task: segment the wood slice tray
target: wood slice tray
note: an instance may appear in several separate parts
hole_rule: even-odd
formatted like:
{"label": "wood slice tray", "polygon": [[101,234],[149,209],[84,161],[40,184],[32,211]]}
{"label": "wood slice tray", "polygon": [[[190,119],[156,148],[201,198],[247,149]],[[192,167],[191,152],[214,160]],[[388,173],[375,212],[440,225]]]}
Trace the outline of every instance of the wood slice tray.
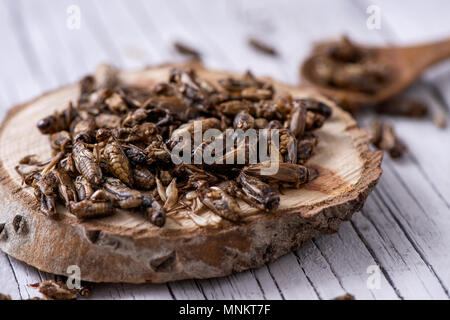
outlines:
{"label": "wood slice tray", "polygon": [[[315,154],[308,163],[319,170],[319,177],[300,189],[288,189],[281,197],[279,210],[270,213],[258,212],[241,202],[242,208],[249,214],[238,225],[221,219],[208,212],[201,215],[209,224],[201,227],[181,211],[179,221],[169,219],[163,228],[155,227],[139,215],[123,212],[110,217],[80,223],[62,207],[57,209],[62,213],[60,220],[52,220],[40,213],[38,203],[34,197],[32,188],[23,188],[20,177],[14,169],[20,159],[29,154],[37,154],[43,159],[50,157],[51,151],[47,136],[41,135],[36,126],[38,120],[56,110],[63,109],[70,100],[76,101],[79,93],[78,84],[70,85],[43,95],[28,103],[15,107],[9,111],[0,128],[0,224],[5,223],[0,242],[0,250],[41,270],[56,274],[67,275],[67,268],[72,265],[80,266],[82,280],[97,282],[164,282],[183,279],[217,277],[260,266],[296,249],[307,241],[320,234],[336,232],[341,222],[350,219],[353,213],[359,210],[381,174],[382,152],[369,150],[369,135],[359,128],[351,116],[310,89],[304,89],[280,84],[267,79],[273,83],[277,93],[289,92],[295,97],[313,97],[325,102],[333,108],[333,115],[317,133],[320,142]],[[151,86],[167,79],[169,70],[175,66],[169,64],[131,72],[121,72],[120,78],[125,83],[143,86]],[[186,64],[175,67],[194,67],[200,76],[213,82],[234,74],[207,70],[198,65]],[[15,231],[13,220],[16,215],[22,215],[26,229]]]}

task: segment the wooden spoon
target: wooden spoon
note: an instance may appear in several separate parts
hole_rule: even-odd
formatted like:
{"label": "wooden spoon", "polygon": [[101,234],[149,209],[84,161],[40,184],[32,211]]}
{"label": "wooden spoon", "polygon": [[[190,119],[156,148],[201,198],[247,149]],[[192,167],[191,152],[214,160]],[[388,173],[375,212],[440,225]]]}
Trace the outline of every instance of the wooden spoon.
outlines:
{"label": "wooden spoon", "polygon": [[450,39],[442,41],[426,44],[404,47],[372,47],[358,46],[363,49],[374,50],[381,64],[388,66],[395,72],[392,81],[386,85],[386,87],[374,94],[370,94],[325,86],[317,83],[311,75],[312,62],[314,56],[309,57],[301,66],[301,76],[303,81],[307,84],[313,86],[323,94],[342,104],[342,106],[348,109],[354,109],[360,106],[374,105],[379,103],[398,94],[418,78],[425,69],[434,64],[450,57]]}

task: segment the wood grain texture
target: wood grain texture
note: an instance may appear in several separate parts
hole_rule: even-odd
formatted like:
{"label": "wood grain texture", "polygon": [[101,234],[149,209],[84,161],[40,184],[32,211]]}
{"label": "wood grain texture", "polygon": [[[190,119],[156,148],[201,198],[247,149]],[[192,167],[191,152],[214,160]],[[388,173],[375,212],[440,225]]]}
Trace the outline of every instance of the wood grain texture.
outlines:
{"label": "wood grain texture", "polygon": [[[294,1],[249,1],[234,0],[207,2],[203,1],[112,1],[110,9],[105,8],[104,1],[43,0],[36,4],[28,1],[5,0],[0,3],[0,34],[6,50],[1,50],[0,107],[4,115],[7,108],[86,74],[102,61],[109,61],[122,66],[139,66],[160,61],[178,61],[182,58],[170,49],[173,39],[182,40],[200,50],[207,67],[240,71],[250,68],[258,75],[269,75],[279,80],[293,84],[298,82],[297,68],[300,62],[309,52],[312,42],[346,33],[361,43],[377,44],[390,43],[405,45],[447,37],[449,28],[448,1],[438,0],[430,2],[401,0],[345,1],[321,0],[312,2]],[[355,298],[434,298],[448,292],[448,283],[443,281],[448,273],[446,225],[441,223],[449,213],[450,185],[450,152],[448,145],[450,130],[438,130],[427,120],[391,120],[396,127],[398,133],[411,147],[410,155],[402,162],[386,160],[383,166],[385,173],[377,190],[383,186],[384,192],[375,192],[366,204],[363,216],[359,214],[336,235],[346,240],[348,246],[334,246],[333,251],[327,250],[336,240],[335,235],[322,237],[297,251],[299,263],[290,263],[291,273],[299,273],[296,282],[289,283],[272,263],[246,274],[243,285],[229,285],[230,281],[184,281],[162,285],[144,285],[148,297],[180,298],[185,297],[200,299],[216,297],[232,298],[247,295],[243,291],[259,285],[263,298],[287,298],[298,290],[300,296],[310,288],[317,293],[315,297],[325,299],[342,289],[357,294]],[[426,74],[425,80],[412,88],[408,93],[426,99],[432,108],[444,108],[448,113],[450,98],[450,63],[443,63]],[[0,260],[0,274],[5,275],[17,274],[23,298],[28,298],[26,284],[41,279],[40,273],[11,258]],[[133,299],[136,286],[102,285],[93,293],[96,299]],[[276,60],[254,52],[245,44],[249,34],[277,45],[281,54]],[[373,263],[378,264],[382,270],[383,285],[372,294],[366,290],[366,268]],[[379,4],[382,14],[382,29],[368,31],[366,8],[371,4]],[[80,5],[82,15],[81,28],[77,30],[66,29],[67,7],[72,4]],[[360,256],[368,257],[354,272],[356,278],[345,276],[348,271],[348,258],[354,246],[358,247],[356,261]],[[41,43],[28,38],[31,33],[41,33]],[[0,291],[17,295],[0,281]],[[68,70],[63,73],[51,66],[54,62]],[[113,36],[121,31],[120,41]],[[48,45],[49,50],[35,48]],[[422,207],[428,213],[424,219]],[[19,21],[14,10],[19,10]]]}
{"label": "wood grain texture", "polygon": [[[295,98],[312,98],[322,100],[333,108],[333,114],[322,129],[316,130],[320,143],[314,156],[310,159],[309,164],[319,169],[319,178],[299,189],[287,189],[281,196],[281,205],[276,211],[269,214],[255,210],[241,203],[245,217],[240,224],[231,224],[207,211],[201,216],[209,222],[207,227],[198,227],[182,209],[177,212],[177,223],[169,218],[164,228],[157,228],[138,215],[122,212],[108,218],[80,223],[72,216],[61,211],[62,217],[58,222],[48,219],[37,211],[38,202],[32,197],[32,190],[22,187],[20,178],[14,169],[17,162],[29,153],[41,155],[44,159],[50,156],[51,151],[46,137],[39,134],[34,124],[49,112],[63,108],[70,101],[76,101],[78,97],[78,85],[72,85],[48,93],[27,104],[16,107],[9,112],[0,130],[0,168],[1,192],[4,199],[0,205],[1,219],[7,223],[5,229],[9,237],[0,243],[2,250],[15,257],[48,272],[66,274],[68,266],[77,265],[82,269],[82,280],[97,282],[161,282],[191,278],[207,278],[221,276],[259,266],[293,250],[319,234],[336,232],[341,222],[349,219],[354,212],[359,210],[380,176],[381,152],[368,150],[369,135],[359,129],[352,118],[329,101],[324,100],[312,91],[286,86],[267,79],[274,87],[276,94],[290,93]],[[197,64],[182,65],[166,65],[146,69],[142,71],[122,72],[119,76],[125,84],[150,87],[166,79],[172,67],[185,68],[194,68],[199,76],[218,86],[217,81],[236,74],[206,70]],[[20,235],[12,230],[11,222],[16,213],[22,215],[27,224],[27,234]],[[102,231],[97,241],[91,241],[84,235],[91,230]]]}

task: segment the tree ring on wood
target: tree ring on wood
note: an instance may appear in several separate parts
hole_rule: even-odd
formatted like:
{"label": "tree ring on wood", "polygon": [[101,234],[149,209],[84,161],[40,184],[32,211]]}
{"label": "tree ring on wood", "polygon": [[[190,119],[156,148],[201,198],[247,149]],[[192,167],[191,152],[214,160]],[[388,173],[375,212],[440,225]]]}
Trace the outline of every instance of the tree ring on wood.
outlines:
{"label": "tree ring on wood", "polygon": [[[320,141],[316,153],[308,162],[319,171],[319,177],[300,189],[287,190],[282,196],[279,209],[273,213],[254,212],[237,225],[224,220],[216,226],[199,227],[190,218],[182,219],[177,223],[168,220],[165,227],[157,228],[139,216],[121,212],[111,217],[81,222],[61,209],[61,219],[57,221],[48,218],[42,214],[30,188],[23,188],[19,175],[15,172],[14,167],[21,158],[29,154],[39,154],[45,159],[51,152],[47,137],[39,133],[35,125],[37,121],[55,110],[64,108],[70,100],[75,101],[78,97],[78,84],[70,85],[43,95],[28,103],[15,107],[9,111],[0,129],[0,221],[12,222],[16,215],[21,215],[26,221],[26,234],[8,233],[8,241],[0,241],[0,250],[43,271],[67,276],[67,268],[72,265],[80,266],[82,280],[97,282],[128,282],[132,283],[153,282],[158,283],[182,279],[220,277],[235,272],[258,267],[296,249],[319,234],[336,232],[341,222],[350,219],[353,213],[360,210],[366,198],[373,188],[381,174],[382,153],[369,149],[369,135],[360,129],[350,115],[312,90],[284,85],[267,78],[272,83],[277,93],[291,93],[295,98],[309,97],[323,101],[333,108],[333,115],[322,128],[316,131]],[[142,86],[152,86],[167,79],[170,68],[195,68],[199,75],[213,82],[229,76],[238,76],[227,72],[210,71],[195,63],[179,65],[168,64],[130,72],[120,71],[120,78],[124,83]],[[243,205],[244,210],[255,210]]]}

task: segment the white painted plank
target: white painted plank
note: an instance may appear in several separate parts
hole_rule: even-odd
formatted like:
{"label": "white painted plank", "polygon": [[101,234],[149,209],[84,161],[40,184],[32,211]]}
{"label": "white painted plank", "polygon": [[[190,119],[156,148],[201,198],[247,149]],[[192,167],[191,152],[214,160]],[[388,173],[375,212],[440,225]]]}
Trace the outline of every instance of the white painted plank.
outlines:
{"label": "white painted plank", "polygon": [[340,282],[346,291],[352,294],[358,299],[364,300],[367,299],[396,299],[399,298],[384,274],[380,274],[380,289],[369,288],[367,284],[370,274],[366,273],[369,267],[378,265],[378,263],[369,252],[357,235],[354,229],[350,223],[346,222],[341,225],[338,234],[320,236],[314,241],[321,251],[325,258],[333,268],[333,273],[338,277]]}
{"label": "white painted plank", "polygon": [[313,285],[308,278],[305,273],[300,267],[299,263],[296,257],[292,253],[281,257],[268,266],[281,293],[284,299],[315,300],[319,298]]}
{"label": "white painted plank", "polygon": [[[226,12],[229,12],[228,19],[232,19],[239,29],[243,29],[247,33],[268,41],[273,44],[276,48],[280,48],[281,56],[284,66],[282,66],[284,73],[282,78],[276,75],[279,80],[291,83],[298,83],[299,79],[298,68],[301,62],[309,53],[314,42],[346,34],[357,40],[373,43],[383,43],[382,35],[378,31],[368,32],[365,23],[365,15],[354,7],[350,1],[340,2],[325,0],[310,2],[277,1],[276,4],[271,0],[258,1],[258,5],[251,1],[242,1],[232,0],[225,3],[239,3],[240,5],[230,7]],[[242,60],[240,52],[234,50],[235,46],[245,46],[247,56],[252,56],[252,62],[259,57],[263,65],[263,57],[257,54],[246,45],[246,35],[234,42],[230,54],[235,54]],[[266,64],[273,60],[266,59]]]}
{"label": "white painted plank", "polygon": [[93,284],[92,293],[88,300],[98,300],[169,300],[173,299],[165,284]]}
{"label": "white painted plank", "polygon": [[426,185],[421,174],[417,168],[408,162],[406,162],[401,166],[395,166],[390,159],[385,159],[384,167],[390,170],[385,170],[383,180],[382,178],[376,191],[380,195],[383,205],[389,207],[393,217],[400,226],[414,247],[426,264],[430,266],[445,288],[449,288],[450,282],[450,277],[448,272],[450,261],[448,246],[450,235],[448,232],[450,222],[448,219],[449,210],[443,201],[432,189],[425,187]]}
{"label": "white painted plank", "polygon": [[80,8],[82,19],[86,30],[82,31],[89,33],[93,40],[101,49],[105,54],[106,62],[110,62],[122,67],[126,67],[127,62],[122,55],[120,49],[114,41],[111,41],[108,28],[101,14],[96,8],[91,1],[79,0],[75,2]]}
{"label": "white painted plank", "polygon": [[[130,14],[126,4],[122,1],[109,1],[106,7],[103,1],[89,1],[92,14],[96,16],[101,23],[104,34],[102,35],[108,43],[109,46],[114,46],[119,53],[122,61],[124,62],[123,67],[129,69],[136,69],[150,63],[156,63],[161,62],[161,51],[159,45],[154,36],[157,32],[149,28],[146,33],[139,29],[135,21]],[[135,59],[130,53],[133,49],[136,52],[140,52],[141,56],[139,59]],[[149,41],[151,38],[153,41]]]}
{"label": "white painted plank", "polygon": [[265,299],[270,300],[280,300],[284,298],[282,295],[281,291],[277,286],[271,273],[267,265],[262,267],[251,271],[256,279],[263,293]]}
{"label": "white painted plank", "polygon": [[412,245],[402,230],[390,215],[389,209],[382,205],[376,193],[367,200],[362,214],[356,215],[352,220],[362,238],[373,250],[374,255],[385,271],[390,276],[391,280],[404,299],[448,299],[448,296],[436,277],[430,270],[429,266],[426,264]]}
{"label": "white painted plank", "polygon": [[246,299],[250,300],[257,299],[264,299],[264,295],[259,286],[252,273],[248,271],[244,272],[236,273],[226,277],[198,281],[207,299]]}
{"label": "white painted plank", "polygon": [[[179,41],[185,43],[202,52],[202,61],[208,66],[214,68],[232,68],[232,64],[228,57],[227,53],[219,49],[212,40],[213,36],[212,37],[205,35],[203,31],[198,27],[197,22],[188,15],[182,6],[172,1],[166,1],[164,6],[161,2],[156,2],[140,1],[146,15],[151,18],[152,24],[156,26],[160,32],[161,36],[166,44],[167,50],[171,55],[167,58],[179,60],[180,56],[175,54],[171,47],[174,41]],[[145,25],[145,16],[141,16],[136,15],[141,25]]]}
{"label": "white painted plank", "polygon": [[[259,37],[252,32],[248,31],[245,25],[241,25],[232,14],[236,3],[222,1],[214,2],[188,1],[182,1],[173,6],[174,10],[182,10],[192,23],[201,37],[210,44],[211,48],[215,48],[218,54],[226,55],[229,63],[223,64],[222,68],[226,67],[230,69],[242,72],[248,69],[252,70],[256,75],[270,75],[280,79],[285,78],[286,70],[283,60],[283,55],[277,58],[264,56],[252,50],[247,43],[249,37]],[[278,30],[273,30],[274,34]],[[217,14],[210,14],[215,12]]]}
{"label": "white painted plank", "polygon": [[[43,89],[39,87],[38,82],[39,78],[29,70],[30,61],[27,60],[28,56],[24,51],[20,41],[12,22],[12,17],[7,2],[0,3],[0,33],[4,48],[8,48],[8,50],[0,50],[0,61],[2,61],[2,76],[0,80],[2,95],[7,98],[9,105],[2,105],[2,112],[7,110],[3,107],[8,107],[19,102],[37,95]],[[14,86],[18,83],[22,84],[17,88]]]}
{"label": "white painted plank", "polygon": [[20,285],[12,268],[9,260],[7,255],[0,251],[0,293],[10,295],[12,299],[17,300],[22,298],[20,289]]}
{"label": "white painted plank", "polygon": [[29,285],[43,281],[44,279],[39,271],[35,268],[25,264],[11,257],[8,257],[13,271],[17,280],[19,284],[19,289],[21,293],[21,299],[29,299],[35,297],[40,296],[39,292],[36,289],[29,287]]}
{"label": "white painted plank", "polygon": [[54,59],[60,52],[54,50],[55,44],[54,37],[49,37],[45,29],[47,23],[43,23],[42,17],[39,13],[39,8],[41,5],[37,2],[33,2],[18,0],[15,5],[11,6],[13,13],[14,11],[16,22],[16,28],[20,28],[23,33],[21,36],[28,44],[27,50],[30,50],[30,54],[36,59],[33,61],[36,66],[35,72],[46,78],[42,82],[54,88],[67,82],[68,74],[66,69],[66,65],[62,59]]}
{"label": "white painted plank", "polygon": [[[450,137],[450,126],[444,129],[439,128],[434,125],[431,120],[432,113],[439,109],[438,102],[430,92],[427,82],[417,84],[407,91],[408,96],[424,101],[430,108],[430,116],[424,119],[405,119],[399,118],[389,120],[394,123],[396,129],[399,135],[409,147],[409,153],[410,157],[406,157],[406,161],[411,162],[422,172],[423,179],[434,188],[436,193],[440,193],[442,198],[450,209],[450,149],[449,145]],[[398,167],[405,167],[400,162]]]}
{"label": "white painted plank", "polygon": [[168,285],[174,295],[175,299],[180,300],[202,300],[207,299],[203,292],[197,281],[189,280],[183,280],[169,283]]}
{"label": "white painted plank", "polygon": [[329,264],[313,241],[305,244],[301,249],[297,250],[295,254],[303,271],[315,288],[317,295],[322,299],[329,300],[347,293],[333,271]]}

